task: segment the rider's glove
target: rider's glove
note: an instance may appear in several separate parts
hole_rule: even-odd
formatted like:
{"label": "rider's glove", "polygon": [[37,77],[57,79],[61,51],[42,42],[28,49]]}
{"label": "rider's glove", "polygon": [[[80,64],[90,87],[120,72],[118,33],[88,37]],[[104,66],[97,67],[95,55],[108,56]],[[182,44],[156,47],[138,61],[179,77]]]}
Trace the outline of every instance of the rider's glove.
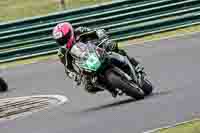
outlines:
{"label": "rider's glove", "polygon": [[78,85],[82,84],[81,83],[81,79],[79,75],[75,72],[71,71],[70,70],[66,68],[65,71],[66,75],[71,79],[75,81],[77,84]]}
{"label": "rider's glove", "polygon": [[100,40],[108,37],[108,35],[107,35],[105,30],[103,29],[95,29],[97,35]]}
{"label": "rider's glove", "polygon": [[65,56],[66,50],[65,48],[61,47],[60,47],[57,52],[57,55],[61,58]]}

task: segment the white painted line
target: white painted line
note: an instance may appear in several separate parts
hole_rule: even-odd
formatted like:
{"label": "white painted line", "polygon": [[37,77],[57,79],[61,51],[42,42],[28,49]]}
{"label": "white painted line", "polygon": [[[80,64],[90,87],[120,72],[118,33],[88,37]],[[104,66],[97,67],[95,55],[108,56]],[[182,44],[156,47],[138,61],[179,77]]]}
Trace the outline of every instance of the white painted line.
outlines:
{"label": "white painted line", "polygon": [[29,98],[54,98],[60,101],[59,104],[62,104],[66,102],[69,102],[69,100],[66,96],[58,95],[35,95],[31,96],[17,97],[8,98],[0,99],[0,103],[2,101],[9,101],[14,99],[17,100],[21,100]]}
{"label": "white painted line", "polygon": [[191,120],[178,123],[172,125],[159,128],[158,128],[151,130],[143,132],[144,133],[153,133],[160,130],[165,129],[171,128],[184,124],[189,123],[195,121],[200,120],[200,119],[195,119]]}
{"label": "white painted line", "polygon": [[[58,104],[60,105],[60,104],[64,104],[64,103],[69,102],[69,99],[66,96],[62,96],[62,95],[40,95],[40,96],[38,96],[38,97],[41,97],[44,96],[44,97],[55,98],[55,99],[58,99],[60,101]],[[33,97],[34,97],[34,96]],[[36,97],[37,97],[37,96]]]}

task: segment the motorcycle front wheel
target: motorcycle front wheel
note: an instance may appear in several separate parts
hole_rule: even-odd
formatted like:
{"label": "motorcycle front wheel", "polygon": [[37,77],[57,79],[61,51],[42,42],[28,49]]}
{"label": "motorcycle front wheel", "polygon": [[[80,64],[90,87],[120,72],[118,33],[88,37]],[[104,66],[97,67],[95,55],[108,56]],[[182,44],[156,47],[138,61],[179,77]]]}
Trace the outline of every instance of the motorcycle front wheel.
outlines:
{"label": "motorcycle front wheel", "polygon": [[142,91],[141,90],[136,84],[132,83],[126,79],[124,79],[119,75],[115,73],[117,72],[111,71],[106,74],[107,75],[107,79],[109,83],[113,88],[117,88],[123,91],[126,95],[136,99],[136,100],[143,99],[144,97],[144,92]]}
{"label": "motorcycle front wheel", "polygon": [[151,94],[153,90],[153,86],[149,80],[148,79],[144,79],[143,82],[143,83],[142,87],[141,87],[145,94],[145,96],[147,96]]}

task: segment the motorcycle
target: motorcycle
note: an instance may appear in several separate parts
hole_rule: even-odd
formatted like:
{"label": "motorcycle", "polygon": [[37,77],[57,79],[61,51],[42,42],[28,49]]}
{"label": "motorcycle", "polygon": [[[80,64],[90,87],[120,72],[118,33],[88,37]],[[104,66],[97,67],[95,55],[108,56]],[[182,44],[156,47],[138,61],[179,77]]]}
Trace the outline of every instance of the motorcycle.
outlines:
{"label": "motorcycle", "polygon": [[8,87],[7,83],[6,82],[3,78],[0,77],[0,92],[4,92],[7,91]]}
{"label": "motorcycle", "polygon": [[[107,40],[105,39],[100,42],[96,44],[90,42],[86,43],[79,42],[71,48],[71,54],[74,58],[73,65],[74,68],[79,75],[78,81],[81,85],[82,82],[83,84],[85,79],[90,80],[92,85],[96,88],[98,88],[102,90],[107,90],[112,93],[114,93],[118,95],[126,94],[126,95],[136,99],[142,99],[146,96],[152,93],[153,87],[150,81],[146,78],[146,74],[137,74],[134,66],[132,65],[128,56],[123,56],[118,54],[114,52],[107,52],[105,47],[102,44],[106,42]],[[113,54],[118,56],[118,58],[122,58],[127,62],[128,66],[127,70],[122,69],[121,64],[115,63],[114,64],[111,58],[109,57],[113,55]]]}

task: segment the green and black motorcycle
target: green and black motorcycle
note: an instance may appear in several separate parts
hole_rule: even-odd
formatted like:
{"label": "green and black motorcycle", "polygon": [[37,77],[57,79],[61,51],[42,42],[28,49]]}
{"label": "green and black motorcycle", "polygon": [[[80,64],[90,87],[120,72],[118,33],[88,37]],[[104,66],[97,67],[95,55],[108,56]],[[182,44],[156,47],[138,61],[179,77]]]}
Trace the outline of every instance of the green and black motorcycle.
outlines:
{"label": "green and black motorcycle", "polygon": [[132,65],[128,56],[123,56],[118,54],[119,58],[121,58],[125,59],[128,65],[128,69],[127,67],[123,69],[123,67],[117,64],[117,65],[111,61],[110,57],[112,54],[116,54],[118,53],[110,52],[106,52],[106,51],[102,44],[106,41],[106,39],[94,45],[93,43],[88,42],[87,44],[79,42],[74,45],[70,51],[75,60],[73,61],[73,65],[78,74],[80,75],[79,78],[80,83],[84,83],[84,79],[89,79],[94,87],[98,88],[102,90],[107,90],[110,92],[117,92],[118,95],[126,94],[126,95],[136,99],[142,99],[146,96],[151,94],[153,89],[153,87],[150,81],[146,79],[146,74],[137,74],[133,65]]}
{"label": "green and black motorcycle", "polygon": [[0,92],[4,92],[7,91],[8,87],[8,86],[5,80],[1,77],[0,78]]}

